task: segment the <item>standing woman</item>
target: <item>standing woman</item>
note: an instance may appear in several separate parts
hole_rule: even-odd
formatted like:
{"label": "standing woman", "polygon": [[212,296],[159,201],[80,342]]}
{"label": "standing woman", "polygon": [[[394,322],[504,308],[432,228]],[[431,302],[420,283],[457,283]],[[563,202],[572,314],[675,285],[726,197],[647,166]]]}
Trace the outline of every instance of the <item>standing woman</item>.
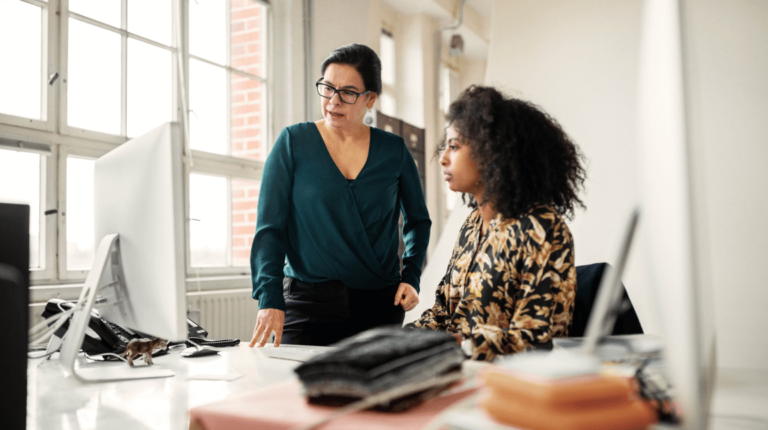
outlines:
{"label": "standing woman", "polygon": [[[383,325],[402,324],[405,312],[418,304],[419,281],[429,239],[431,225],[415,163],[402,138],[362,123],[366,110],[371,109],[381,91],[381,63],[375,52],[365,45],[353,44],[335,49],[321,65],[322,76],[316,84],[324,119],[289,126],[281,132],[265,164],[259,197],[257,225],[251,253],[253,296],[259,303],[259,313],[250,346],[263,346],[274,331],[276,344],[327,345],[370,328]],[[398,255],[398,220],[402,212],[405,247],[402,275]]]}
{"label": "standing woman", "polygon": [[447,118],[449,125],[440,164],[450,189],[468,196],[474,210],[466,219],[461,229],[445,276],[437,287],[435,305],[409,326],[452,332],[460,343],[465,338],[471,341],[473,359],[491,361],[498,355],[514,353],[529,349],[552,349],[552,337],[566,336],[572,319],[576,287],[573,238],[563,218],[572,216],[574,208],[583,205],[577,194],[583,183],[585,175],[577,147],[554,120],[531,103],[505,96],[491,87],[473,87],[466,90],[451,104]]}

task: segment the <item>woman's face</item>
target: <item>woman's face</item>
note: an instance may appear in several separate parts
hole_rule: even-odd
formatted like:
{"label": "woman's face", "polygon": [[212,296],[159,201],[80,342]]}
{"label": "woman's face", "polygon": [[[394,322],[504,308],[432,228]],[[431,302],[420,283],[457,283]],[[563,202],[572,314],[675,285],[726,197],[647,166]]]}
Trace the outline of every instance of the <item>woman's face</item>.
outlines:
{"label": "woman's face", "polygon": [[[377,96],[374,92],[359,96],[354,104],[349,104],[342,102],[338,93],[333,95],[331,99],[320,97],[322,114],[328,126],[338,129],[353,129],[362,125],[366,110],[372,108]],[[359,94],[366,91],[362,77],[355,68],[349,65],[332,63],[326,69],[321,83],[328,85],[337,90],[349,90]]]}
{"label": "woman's face", "polygon": [[444,152],[440,159],[444,180],[448,182],[448,186],[452,191],[466,193],[474,193],[478,191],[478,184],[480,177],[476,163],[472,159],[470,146],[459,134],[453,126],[449,126],[447,130],[447,144]]}

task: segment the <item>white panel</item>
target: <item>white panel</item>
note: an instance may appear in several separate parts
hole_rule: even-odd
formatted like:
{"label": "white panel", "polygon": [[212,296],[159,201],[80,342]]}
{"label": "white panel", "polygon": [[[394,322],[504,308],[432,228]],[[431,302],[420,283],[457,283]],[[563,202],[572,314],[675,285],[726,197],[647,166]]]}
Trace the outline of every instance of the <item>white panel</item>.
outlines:
{"label": "white panel", "polygon": [[[186,338],[185,268],[182,172],[182,151],[177,126],[167,123],[138,138],[130,140],[96,161],[94,172],[94,195],[95,239],[97,243],[107,234],[118,233],[124,275],[136,321],[122,322],[127,326],[170,340]],[[105,313],[104,318],[120,323],[119,318],[112,318]]]}

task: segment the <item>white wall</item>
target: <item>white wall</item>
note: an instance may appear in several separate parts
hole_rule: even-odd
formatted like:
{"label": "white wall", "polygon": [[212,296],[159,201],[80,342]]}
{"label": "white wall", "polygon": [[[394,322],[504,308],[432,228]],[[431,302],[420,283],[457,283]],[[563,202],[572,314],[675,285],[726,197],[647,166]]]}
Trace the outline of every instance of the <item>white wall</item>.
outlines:
{"label": "white wall", "polygon": [[[762,284],[761,267],[768,258],[768,226],[763,219],[768,210],[768,170],[762,166],[768,156],[768,53],[768,3],[757,1],[687,1],[683,1],[688,125],[693,175],[701,205],[697,219],[704,222],[709,278],[706,283],[713,289],[719,367],[768,369],[768,339],[761,328],[768,326],[768,290]],[[584,199],[588,208],[569,223],[575,237],[577,265],[611,260],[630,208],[639,200],[637,156],[637,75],[641,1],[592,0],[588,1],[495,1],[486,82],[539,104],[561,123],[588,158],[588,177]],[[624,281],[646,332],[662,333],[645,270],[646,264],[639,242],[633,251]]]}
{"label": "white wall", "polygon": [[[636,162],[636,97],[641,1],[596,0],[576,2],[565,0],[495,2],[491,26],[491,41],[485,82],[540,106],[556,119],[578,145],[587,159],[586,193],[580,195],[588,210],[577,212],[574,220],[568,223],[574,236],[577,265],[613,260],[622,233],[632,209],[639,199]],[[651,333],[659,333],[653,300],[643,273],[643,257],[635,246],[623,279],[645,331]]]}
{"label": "white wall", "polygon": [[699,209],[705,213],[710,282],[714,294],[719,366],[768,370],[768,336],[764,333],[768,323],[768,290],[762,270],[768,260],[768,225],[765,218],[768,213],[768,170],[764,165],[768,157],[768,46],[768,2],[749,0],[698,0],[683,2],[684,42],[688,99],[688,126],[695,178],[703,192],[703,206]]}

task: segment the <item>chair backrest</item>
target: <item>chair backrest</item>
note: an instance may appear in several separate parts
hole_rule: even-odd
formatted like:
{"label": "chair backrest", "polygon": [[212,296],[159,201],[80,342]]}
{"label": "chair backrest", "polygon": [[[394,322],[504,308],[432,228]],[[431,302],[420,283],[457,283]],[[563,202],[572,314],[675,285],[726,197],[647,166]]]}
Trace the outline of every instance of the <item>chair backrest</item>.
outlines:
{"label": "chair backrest", "polygon": [[[576,266],[577,284],[577,290],[572,322],[569,332],[569,337],[583,337],[598,291],[600,283],[608,263],[595,263],[595,264]],[[612,333],[613,335],[628,334],[644,334],[639,320],[625,289],[622,283],[623,297],[625,308],[617,317]]]}

